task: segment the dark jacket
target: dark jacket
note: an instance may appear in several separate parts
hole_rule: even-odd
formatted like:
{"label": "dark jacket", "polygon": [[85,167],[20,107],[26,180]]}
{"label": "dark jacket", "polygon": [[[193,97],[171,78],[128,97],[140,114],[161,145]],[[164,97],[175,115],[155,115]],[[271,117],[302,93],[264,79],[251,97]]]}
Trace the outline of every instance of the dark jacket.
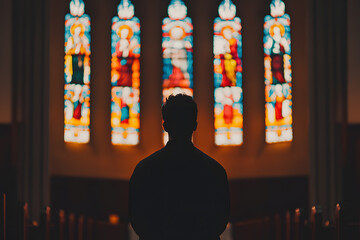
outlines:
{"label": "dark jacket", "polygon": [[191,239],[202,240],[217,240],[226,227],[229,217],[229,193],[227,176],[225,170],[219,163],[196,148],[190,141],[186,142],[170,141],[165,147],[140,162],[136,167],[130,181],[129,208],[131,224],[136,233],[140,236],[140,240],[187,240]]}

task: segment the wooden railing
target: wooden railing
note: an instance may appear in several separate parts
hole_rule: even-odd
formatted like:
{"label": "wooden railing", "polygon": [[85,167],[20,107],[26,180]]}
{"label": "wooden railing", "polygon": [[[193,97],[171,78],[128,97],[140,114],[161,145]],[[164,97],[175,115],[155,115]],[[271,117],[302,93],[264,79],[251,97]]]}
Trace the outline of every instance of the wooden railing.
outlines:
{"label": "wooden railing", "polygon": [[[357,235],[352,238],[350,233],[345,234],[343,215],[341,206],[338,203],[335,207],[335,214],[333,222],[323,220],[321,208],[317,206],[312,207],[307,215],[305,210],[299,208],[257,219],[242,221],[232,222],[232,239],[263,240],[353,240],[360,238],[360,228]],[[47,206],[41,213],[40,222],[30,221],[29,211],[29,207],[28,203],[24,203],[21,210],[20,231],[19,240],[105,240],[109,239],[128,240],[128,228],[127,223],[121,223],[113,217],[108,221],[102,221],[69,211],[59,210],[53,210]],[[6,195],[2,193],[1,204],[0,228],[1,232],[0,240],[6,240],[7,226],[6,221],[7,217],[6,200]]]}
{"label": "wooden railing", "polygon": [[286,211],[283,213],[252,220],[240,221],[232,223],[233,224],[234,240],[242,239],[253,240],[360,240],[360,222],[347,223],[344,219],[341,207],[338,203],[335,207],[334,221],[324,221],[321,207],[317,206],[313,206],[310,210],[308,215],[304,209],[297,208],[291,211]]}

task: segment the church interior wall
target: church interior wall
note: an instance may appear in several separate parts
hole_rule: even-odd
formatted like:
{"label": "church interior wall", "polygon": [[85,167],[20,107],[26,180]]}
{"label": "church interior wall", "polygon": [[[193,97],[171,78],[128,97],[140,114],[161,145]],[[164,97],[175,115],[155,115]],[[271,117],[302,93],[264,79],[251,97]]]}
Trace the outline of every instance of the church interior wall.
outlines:
{"label": "church interior wall", "polygon": [[1,85],[0,90],[0,124],[10,124],[11,120],[11,101],[12,93],[11,95],[12,87],[11,89],[12,81],[12,53],[11,55],[12,47],[12,5],[10,0],[5,0],[0,2],[0,30],[1,34],[0,55],[0,81]]}
{"label": "church interior wall", "polygon": [[[0,85],[1,83],[0,92],[0,153],[3,155],[0,159],[0,172],[7,166],[10,160],[10,156],[11,154],[10,150],[11,148],[9,140],[11,136],[11,131],[12,91],[12,28],[12,5],[10,0],[5,0],[0,2],[0,32],[3,33],[1,37],[0,52]],[[0,184],[0,190],[2,187]]]}
{"label": "church interior wall", "polygon": [[359,59],[360,47],[359,43],[360,35],[360,31],[354,31],[354,29],[358,29],[358,26],[360,26],[360,20],[357,14],[359,13],[360,9],[360,2],[355,0],[348,0],[348,43],[347,47],[348,59],[348,124],[360,124],[360,109],[359,105],[360,101],[360,95],[358,94],[360,91],[360,79],[358,70],[358,66],[360,66],[360,57]]}
{"label": "church interior wall", "polygon": [[347,42],[347,84],[347,99],[348,113],[347,117],[348,125],[348,146],[347,159],[344,177],[344,185],[343,194],[344,202],[350,205],[356,206],[357,212],[360,212],[360,207],[357,206],[360,199],[360,194],[358,190],[360,187],[360,109],[359,105],[360,101],[360,80],[358,72],[358,66],[360,66],[360,60],[359,58],[360,48],[358,39],[360,38],[360,32],[355,30],[360,24],[360,20],[357,13],[360,11],[360,2],[355,0],[347,0],[347,9],[348,13],[347,18],[347,27],[348,31]]}
{"label": "church interior wall", "polygon": [[[233,1],[237,8],[237,15],[242,19],[244,84],[244,144],[238,147],[219,147],[214,145],[213,108],[213,67],[212,44],[213,20],[217,15],[217,8],[220,1],[191,0],[184,3],[188,6],[188,15],[192,18],[194,26],[194,96],[199,108],[199,125],[194,137],[194,142],[199,148],[219,161],[225,168],[230,179],[247,178],[259,178],[297,176],[307,176],[309,156],[308,143],[309,134],[308,127],[309,122],[308,109],[308,59],[307,38],[308,14],[306,1],[286,0],[286,11],[291,17],[292,56],[293,76],[293,117],[294,139],[292,143],[265,144],[264,102],[263,37],[263,17],[269,13],[269,1],[256,0],[250,1]],[[161,104],[162,63],[161,54],[161,29],[162,19],[167,16],[168,1],[161,0],[147,1],[134,0],[135,14],[141,20],[141,55],[140,64],[141,68],[140,105],[141,109],[140,122],[140,144],[134,147],[112,146],[110,138],[110,30],[111,18],[116,15],[118,1],[102,1],[90,0],[86,1],[86,12],[91,18],[91,110],[90,119],[91,135],[89,144],[71,144],[63,142],[63,98],[64,16],[69,10],[68,1],[58,1],[52,0],[50,6],[50,110],[49,114],[50,136],[49,149],[50,175],[94,178],[129,179],[136,164],[143,158],[162,147]]]}

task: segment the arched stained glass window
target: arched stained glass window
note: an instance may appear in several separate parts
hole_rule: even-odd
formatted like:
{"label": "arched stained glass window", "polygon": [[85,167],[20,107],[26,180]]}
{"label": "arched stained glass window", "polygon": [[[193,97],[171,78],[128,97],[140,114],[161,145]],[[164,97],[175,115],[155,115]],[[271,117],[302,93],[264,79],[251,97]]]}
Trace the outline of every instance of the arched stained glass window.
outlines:
{"label": "arched stained glass window", "polygon": [[[187,8],[182,0],[172,0],[168,8],[168,17],[164,18],[162,27],[163,35],[162,45],[163,53],[163,102],[169,95],[173,94],[184,93],[193,97],[193,27],[191,18],[187,17]],[[164,133],[164,143],[167,143],[167,134]]]}
{"label": "arched stained glass window", "polygon": [[292,141],[293,136],[292,125],[292,82],[291,59],[290,17],[289,15],[285,13],[285,5],[283,1],[279,0],[272,0],[270,7],[270,15],[265,16],[264,31],[264,56],[265,78],[265,93],[266,139],[266,143],[274,143],[279,142]]}
{"label": "arched stained glass window", "polygon": [[214,111],[215,123],[215,145],[241,145],[243,141],[243,117],[242,62],[242,46],[241,23],[240,18],[236,17],[236,7],[231,0],[224,0],[220,5],[218,9],[219,15],[214,22],[214,37],[213,41],[214,65],[214,86],[215,90],[214,94],[215,100]]}
{"label": "arched stained glass window", "polygon": [[70,3],[70,14],[65,15],[65,47],[64,76],[65,80],[64,95],[64,142],[88,143],[90,139],[90,17],[84,13],[85,7],[83,0],[72,0]]}
{"label": "arched stained glass window", "polygon": [[117,145],[135,145],[139,143],[140,113],[139,93],[140,81],[140,64],[139,60],[140,54],[140,22],[138,18],[134,16],[134,6],[130,0],[121,0],[118,9],[118,16],[115,16],[112,20],[111,53],[111,116],[112,138],[112,144]]}

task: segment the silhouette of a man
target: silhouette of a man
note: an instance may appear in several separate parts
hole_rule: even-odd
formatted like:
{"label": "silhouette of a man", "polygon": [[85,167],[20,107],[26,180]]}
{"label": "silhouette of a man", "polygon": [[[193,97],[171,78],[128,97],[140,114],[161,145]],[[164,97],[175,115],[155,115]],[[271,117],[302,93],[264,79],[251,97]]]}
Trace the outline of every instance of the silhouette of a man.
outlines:
{"label": "silhouette of a man", "polygon": [[218,240],[221,233],[225,230],[229,217],[229,193],[227,176],[223,167],[216,161],[195,147],[191,141],[193,131],[197,129],[197,105],[191,97],[183,94],[179,94],[175,96],[171,95],[162,107],[163,127],[168,132],[170,140],[165,147],[141,161],[136,167],[130,181],[130,189],[129,210],[132,227],[142,240],[187,240],[191,239],[202,240]]}

